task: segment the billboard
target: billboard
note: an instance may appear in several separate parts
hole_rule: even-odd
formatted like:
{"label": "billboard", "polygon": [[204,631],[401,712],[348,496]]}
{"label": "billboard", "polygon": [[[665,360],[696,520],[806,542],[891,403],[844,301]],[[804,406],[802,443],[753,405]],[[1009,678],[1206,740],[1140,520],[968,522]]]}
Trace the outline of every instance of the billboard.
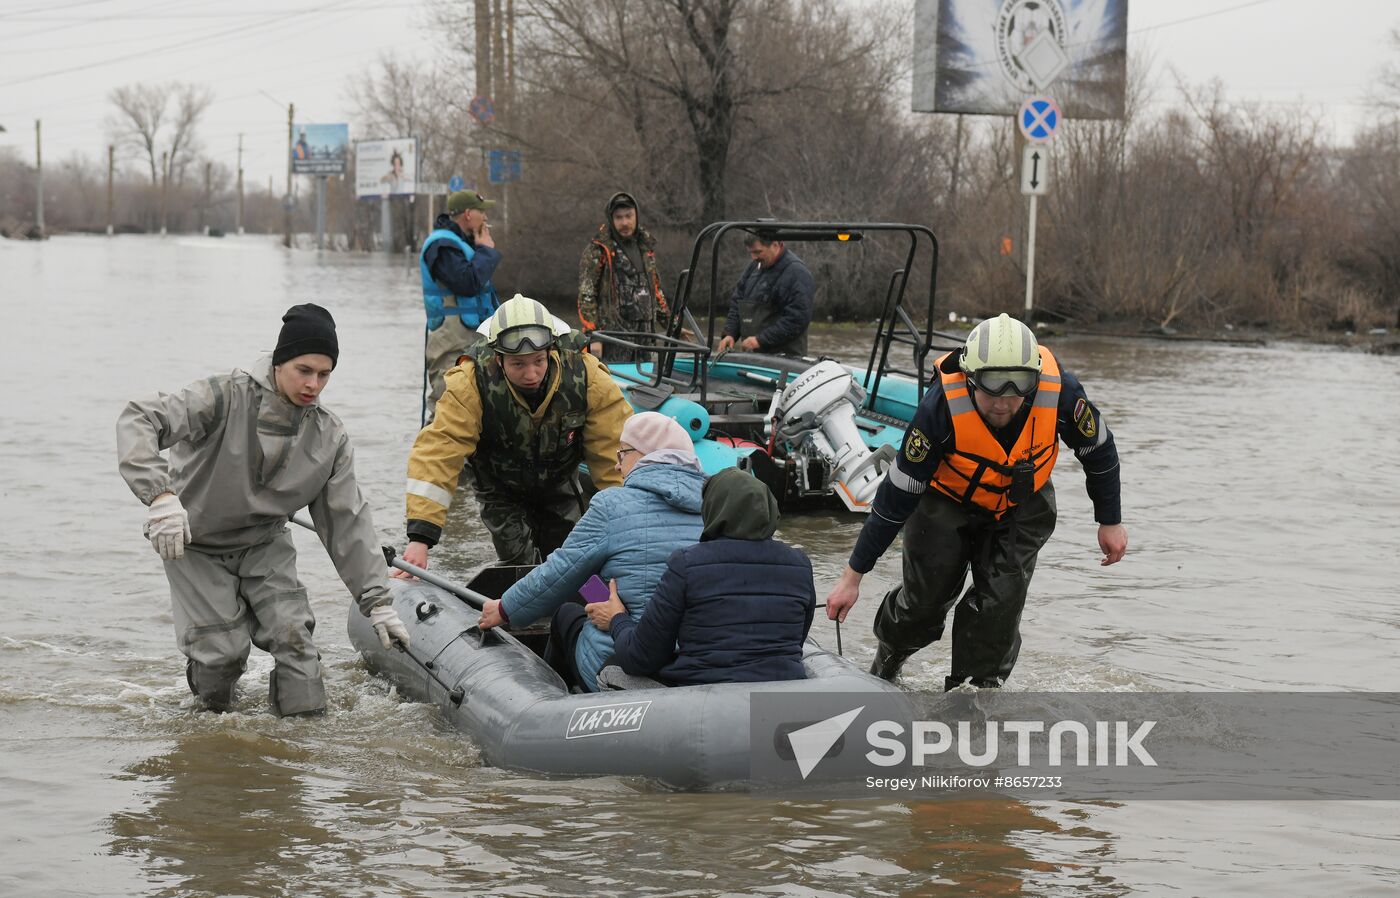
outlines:
{"label": "billboard", "polygon": [[418,163],[416,138],[396,138],[384,140],[358,141],[356,145],[356,197],[361,198],[412,194],[416,192]]}
{"label": "billboard", "polygon": [[292,174],[329,175],[343,175],[346,170],[348,143],[348,124],[301,124],[294,127],[295,140],[291,150]]}
{"label": "billboard", "polygon": [[1040,94],[1052,95],[1067,118],[1095,119],[1120,118],[1123,114],[1127,48],[1127,0],[916,0],[912,109],[921,112],[1014,115],[1027,97]]}

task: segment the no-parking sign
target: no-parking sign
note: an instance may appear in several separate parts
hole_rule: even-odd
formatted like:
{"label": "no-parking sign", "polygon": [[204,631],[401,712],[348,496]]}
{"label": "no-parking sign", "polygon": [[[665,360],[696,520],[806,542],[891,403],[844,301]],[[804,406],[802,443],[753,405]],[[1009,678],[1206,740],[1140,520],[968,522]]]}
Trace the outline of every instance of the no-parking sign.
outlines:
{"label": "no-parking sign", "polygon": [[1018,124],[1023,135],[1029,142],[1038,143],[1048,141],[1053,137],[1061,118],[1061,112],[1055,101],[1047,96],[1031,97],[1023,103],[1017,117]]}

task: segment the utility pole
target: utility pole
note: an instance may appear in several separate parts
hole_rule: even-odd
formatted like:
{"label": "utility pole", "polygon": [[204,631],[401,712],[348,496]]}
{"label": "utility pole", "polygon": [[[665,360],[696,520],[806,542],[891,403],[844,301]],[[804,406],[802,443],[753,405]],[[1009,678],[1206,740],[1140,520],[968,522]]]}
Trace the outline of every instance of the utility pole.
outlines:
{"label": "utility pole", "polygon": [[288,103],[287,143],[285,156],[287,169],[286,181],[287,185],[284,201],[284,246],[290,249],[292,245],[292,213],[293,209],[292,188],[292,161],[294,104]]}
{"label": "utility pole", "polygon": [[107,185],[107,221],[106,232],[108,236],[114,235],[114,145],[109,144],[108,151],[108,159],[109,163]]}
{"label": "utility pole", "polygon": [[163,237],[167,235],[167,207],[169,174],[168,161],[168,151],[162,153],[161,168],[160,203],[160,235]]}
{"label": "utility pole", "polygon": [[954,222],[959,221],[958,196],[960,177],[961,158],[964,138],[964,118],[962,114],[956,114],[955,142],[950,179],[950,199],[949,206],[952,212],[952,218]]}
{"label": "utility pole", "polygon": [[495,113],[498,120],[504,116],[506,103],[504,90],[506,66],[505,39],[505,25],[502,0],[494,0],[491,19],[492,43],[492,94]]}
{"label": "utility pole", "polygon": [[200,211],[200,222],[199,227],[201,232],[206,233],[208,228],[206,218],[212,195],[211,182],[212,184],[212,161],[206,161],[205,170],[205,185],[204,196]]}
{"label": "utility pole", "polygon": [[[507,109],[513,113],[513,105],[515,97],[515,21],[514,0],[507,0],[506,47],[507,56],[506,71],[506,82],[503,92],[505,96]],[[499,87],[497,92],[502,92]]]}
{"label": "utility pole", "polygon": [[238,148],[237,183],[236,229],[236,233],[240,236],[244,234],[243,220],[244,204],[243,180],[244,174],[242,165],[243,141],[243,136],[240,132]]}
{"label": "utility pole", "polygon": [[40,237],[43,237],[44,227],[43,173],[42,164],[41,137],[41,120],[36,119],[36,165],[37,187],[36,225]]}

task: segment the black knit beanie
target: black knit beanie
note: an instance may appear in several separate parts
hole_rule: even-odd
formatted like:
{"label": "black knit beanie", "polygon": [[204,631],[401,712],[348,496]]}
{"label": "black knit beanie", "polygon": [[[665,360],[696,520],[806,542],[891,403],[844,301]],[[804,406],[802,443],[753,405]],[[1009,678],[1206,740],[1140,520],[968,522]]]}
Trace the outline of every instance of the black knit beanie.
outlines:
{"label": "black knit beanie", "polygon": [[272,359],[273,365],[279,365],[293,358],[307,354],[323,354],[331,358],[333,369],[338,359],[338,344],[334,320],[326,309],[316,304],[308,303],[291,307],[283,317],[283,323]]}

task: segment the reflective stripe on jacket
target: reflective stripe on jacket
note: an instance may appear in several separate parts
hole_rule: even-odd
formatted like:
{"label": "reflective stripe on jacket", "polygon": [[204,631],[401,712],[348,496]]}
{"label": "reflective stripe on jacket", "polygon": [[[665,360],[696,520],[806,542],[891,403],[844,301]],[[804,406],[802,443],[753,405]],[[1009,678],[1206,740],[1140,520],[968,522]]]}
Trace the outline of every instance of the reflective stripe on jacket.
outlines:
{"label": "reflective stripe on jacket", "polygon": [[474,329],[493,313],[499,305],[499,299],[493,284],[488,282],[483,292],[472,297],[458,297],[442,286],[433,278],[426,259],[427,249],[436,242],[445,241],[460,249],[469,263],[475,257],[475,249],[458,235],[447,229],[436,229],[426,238],[419,254],[419,269],[429,330],[436,330],[443,322],[446,316],[455,312],[466,327]]}
{"label": "reflective stripe on jacket", "polygon": [[[930,485],[960,502],[980,506],[999,518],[1015,505],[1010,496],[1013,466],[1018,462],[1028,460],[1034,468],[1033,491],[1039,491],[1049,481],[1058,452],[1057,414],[1061,388],[1060,368],[1053,355],[1045,347],[1039,347],[1042,368],[1037,389],[1021,431],[1010,451],[1004,450],[977,410],[969,390],[966,376],[959,370],[939,373],[953,423],[953,444],[934,473]],[[935,364],[939,369],[949,354],[944,354]]]}

